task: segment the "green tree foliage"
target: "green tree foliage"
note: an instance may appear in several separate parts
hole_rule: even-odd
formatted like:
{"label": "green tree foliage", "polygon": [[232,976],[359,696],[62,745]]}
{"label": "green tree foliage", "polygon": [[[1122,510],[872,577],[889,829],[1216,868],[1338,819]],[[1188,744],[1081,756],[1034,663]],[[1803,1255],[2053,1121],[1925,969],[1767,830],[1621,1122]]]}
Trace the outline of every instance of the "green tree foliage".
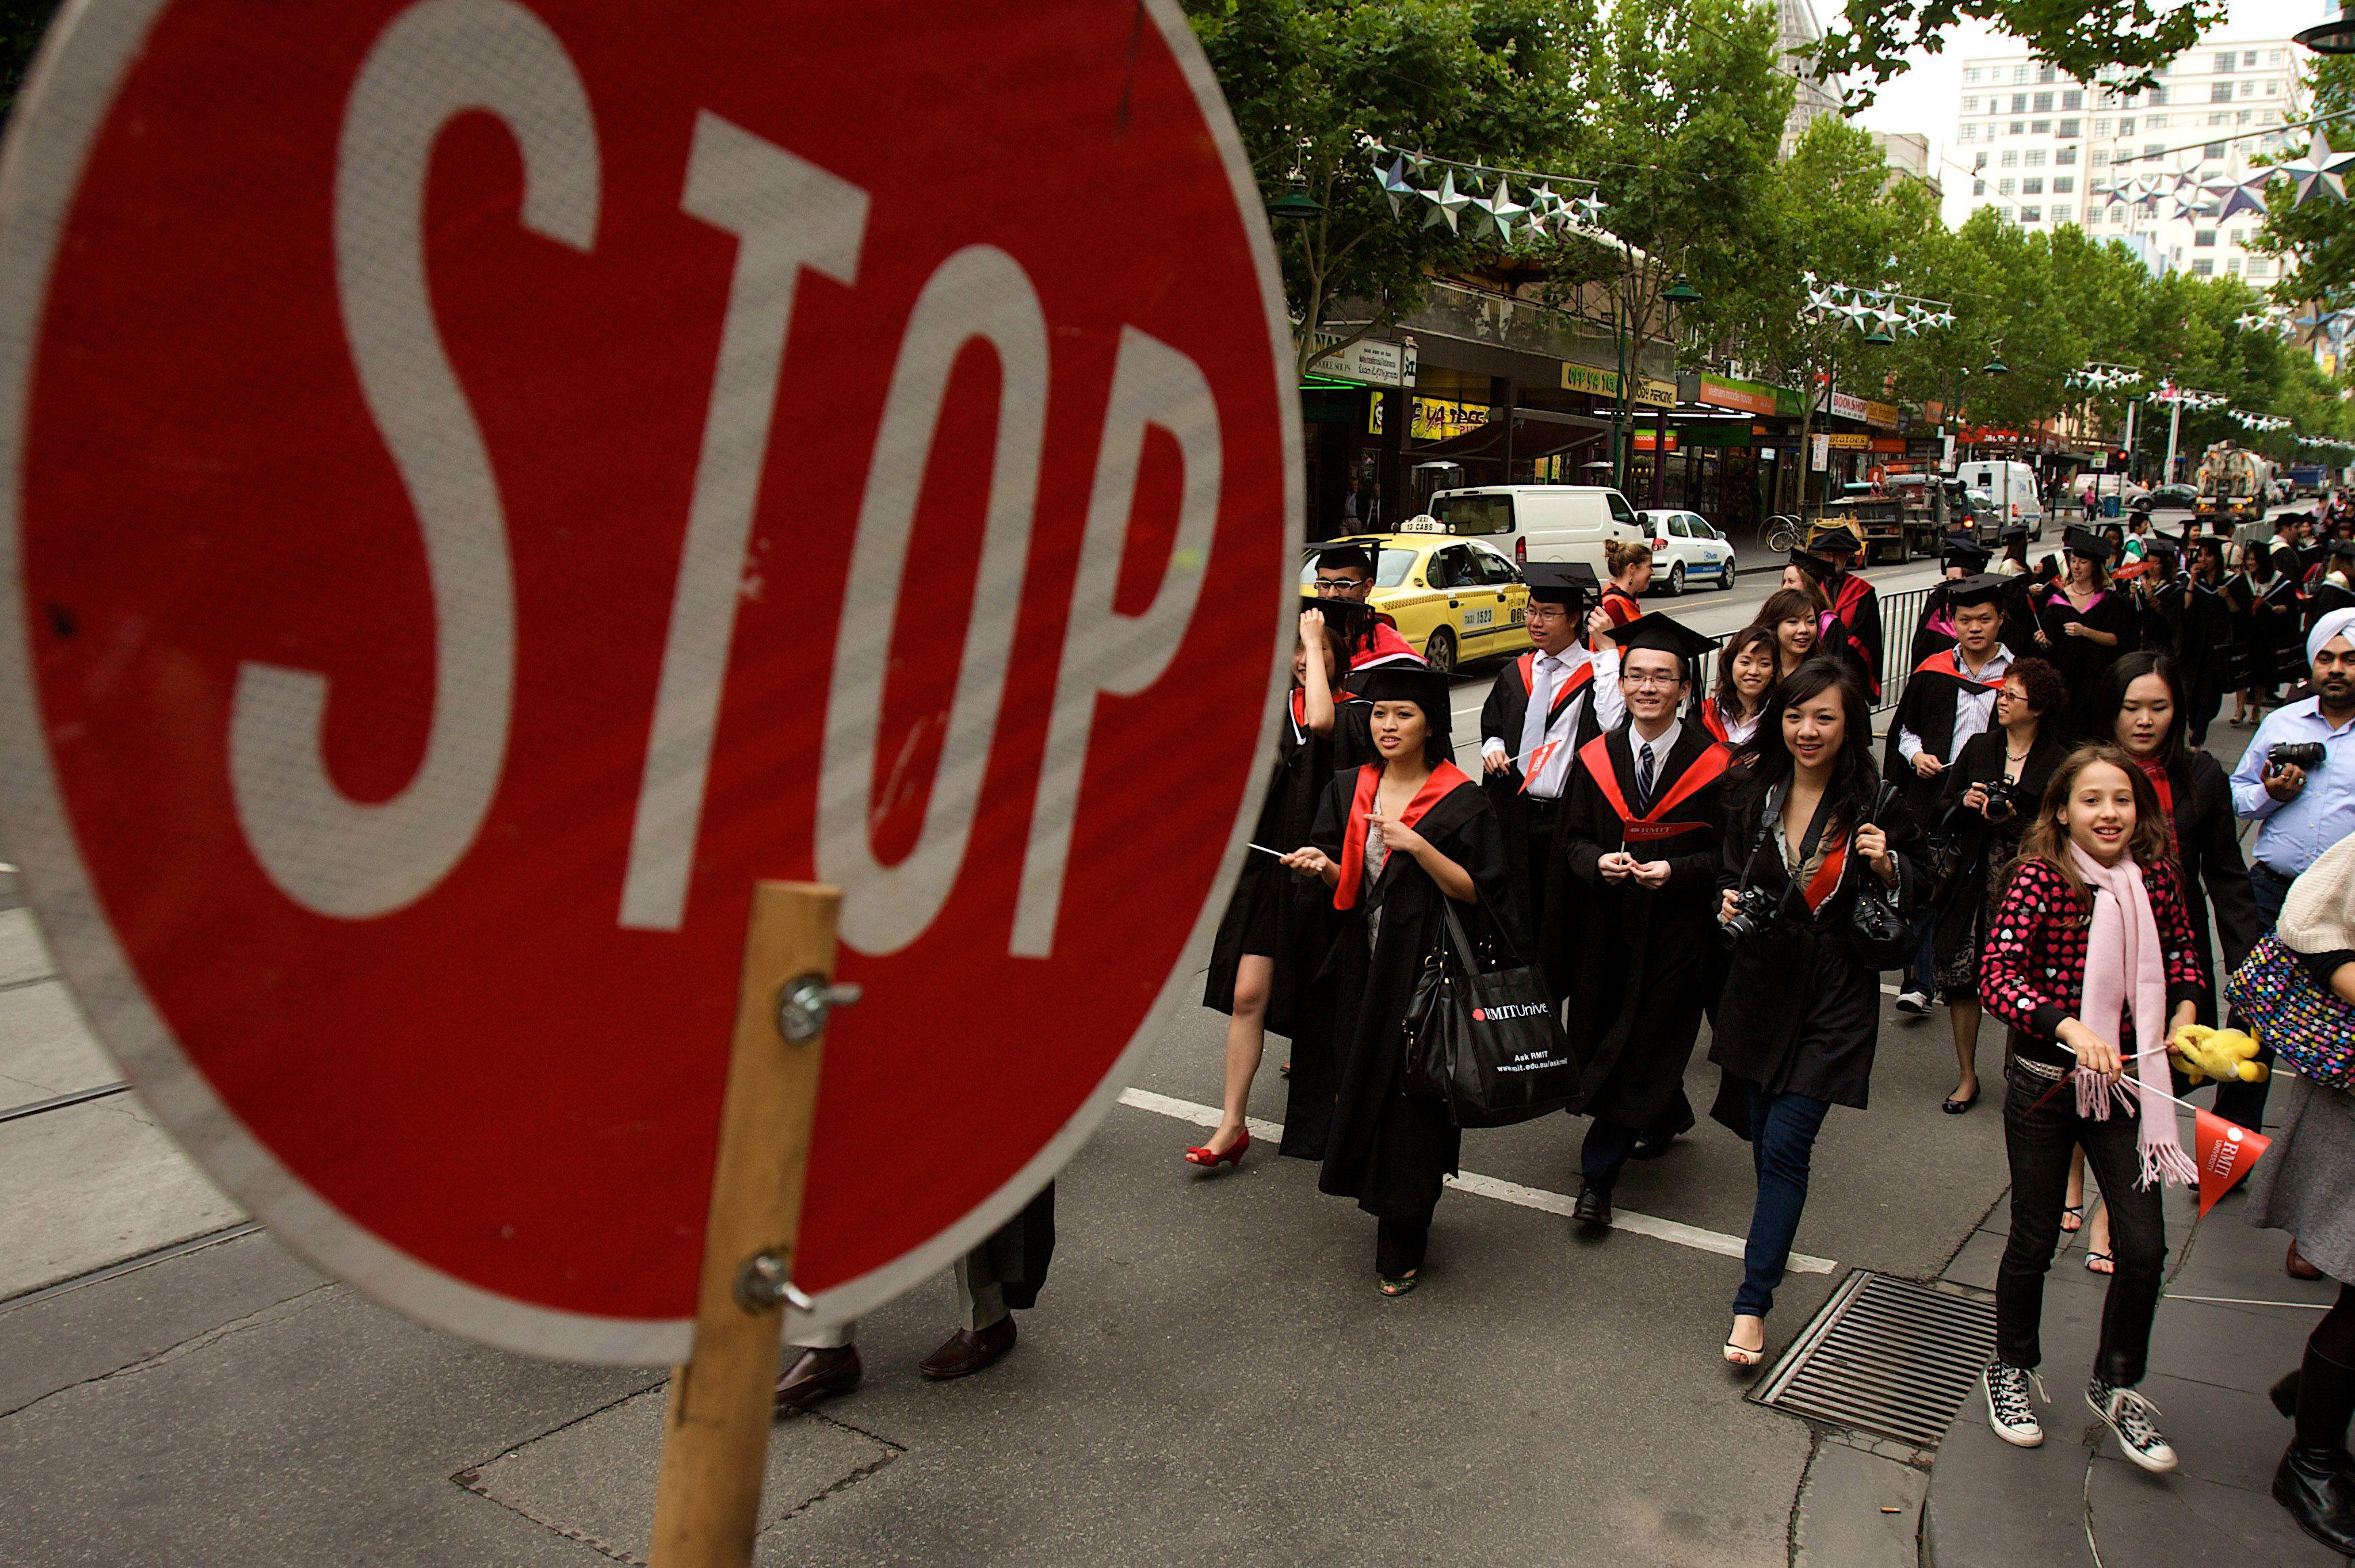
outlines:
{"label": "green tree foliage", "polygon": [[1445,157],[1518,167],[1540,160],[1565,142],[1577,110],[1571,90],[1579,47],[1595,26],[1590,0],[1185,0],[1190,19],[1223,89],[1266,199],[1298,187],[1325,209],[1313,219],[1279,223],[1276,235],[1303,370],[1312,356],[1314,337],[1338,300],[1366,302],[1371,317],[1350,335],[1381,329],[1422,302],[1428,269],[1469,262],[1481,249],[1446,228],[1396,216],[1369,175],[1369,141]]}
{"label": "green tree foliage", "polygon": [[[2268,191],[2268,213],[2255,243],[2266,251],[2294,259],[2294,266],[2273,293],[2283,302],[2324,302],[2332,309],[2355,301],[2355,207],[2318,196],[2299,205],[2290,181],[2275,180]],[[2311,111],[2315,118],[2355,114],[2355,57],[2319,57],[2311,82]],[[2324,125],[2322,133],[2335,148],[2355,142],[2355,118]]]}
{"label": "green tree foliage", "polygon": [[1945,33],[1966,19],[1987,21],[2025,42],[2035,55],[2074,79],[2109,79],[2133,90],[2148,84],[2164,64],[2194,45],[2201,34],[2227,19],[2226,0],[2183,0],[2169,6],[2140,0],[1845,0],[1840,22],[1817,47],[1813,64],[1828,79],[1847,74],[1856,82],[1849,93],[1859,105],[1872,101],[1876,90],[1902,69],[1909,51],[1942,52]]}

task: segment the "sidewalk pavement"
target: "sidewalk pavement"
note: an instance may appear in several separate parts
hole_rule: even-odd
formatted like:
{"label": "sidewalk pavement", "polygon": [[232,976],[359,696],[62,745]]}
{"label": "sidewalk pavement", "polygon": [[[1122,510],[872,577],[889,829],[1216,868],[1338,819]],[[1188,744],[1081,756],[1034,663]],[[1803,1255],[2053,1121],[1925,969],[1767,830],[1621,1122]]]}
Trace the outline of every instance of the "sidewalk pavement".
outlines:
{"label": "sidewalk pavement", "polygon": [[[2256,1565],[2338,1565],[2345,1561],[2306,1537],[2270,1496],[2271,1478],[2292,1430],[2268,1402],[2265,1390],[2301,1361],[2306,1338],[2338,1291],[2335,1281],[2293,1281],[2284,1271],[2285,1234],[2247,1225],[2245,1184],[2198,1220],[2196,1192],[2170,1188],[2167,1198],[2169,1277],[2156,1321],[2145,1392],[2160,1409],[2159,1426],[2180,1455],[2177,1472],[2155,1477],[2131,1465],[2084,1401],[2108,1279],[2083,1268],[2084,1231],[2067,1237],[2048,1277],[2042,1325],[2045,1443],[2038,1449],[2016,1449],[1992,1435],[1983,1391],[1968,1397],[1938,1450],[1922,1521],[1924,1568],[2176,1568],[2204,1562]],[[1964,1245],[1944,1277],[1991,1292],[2008,1230],[2008,1200]],[[2180,1118],[2184,1147],[2193,1146],[2190,1114]],[[2278,1107],[2269,1106],[2265,1131],[2278,1128]]]}

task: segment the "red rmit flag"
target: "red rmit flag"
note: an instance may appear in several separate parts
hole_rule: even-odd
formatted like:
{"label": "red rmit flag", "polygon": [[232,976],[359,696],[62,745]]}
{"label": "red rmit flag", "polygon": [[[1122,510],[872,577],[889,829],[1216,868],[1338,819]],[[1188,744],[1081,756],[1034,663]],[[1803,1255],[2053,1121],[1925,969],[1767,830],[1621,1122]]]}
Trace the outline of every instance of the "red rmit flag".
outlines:
{"label": "red rmit flag", "polygon": [[2202,1216],[2246,1174],[2270,1146],[2269,1138],[2205,1110],[2195,1107],[2195,1148],[2200,1181],[2199,1211]]}

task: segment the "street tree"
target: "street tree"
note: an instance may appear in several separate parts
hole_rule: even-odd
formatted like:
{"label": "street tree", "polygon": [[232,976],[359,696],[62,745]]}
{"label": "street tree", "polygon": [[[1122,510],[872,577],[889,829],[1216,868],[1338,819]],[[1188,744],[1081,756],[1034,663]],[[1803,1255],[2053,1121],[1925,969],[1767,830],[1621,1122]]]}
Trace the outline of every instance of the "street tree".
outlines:
{"label": "street tree", "polygon": [[1947,33],[1966,20],[1986,21],[2026,43],[2033,54],[2074,80],[2113,82],[2131,91],[2150,84],[2166,63],[2193,46],[2203,33],[2227,19],[2227,0],[2179,0],[2172,5],[2147,0],[1844,0],[1838,25],[1814,48],[1811,64],[1824,80],[1848,78],[1848,96],[1858,107],[1872,102],[1878,89],[1904,69],[1910,52],[1940,53]]}

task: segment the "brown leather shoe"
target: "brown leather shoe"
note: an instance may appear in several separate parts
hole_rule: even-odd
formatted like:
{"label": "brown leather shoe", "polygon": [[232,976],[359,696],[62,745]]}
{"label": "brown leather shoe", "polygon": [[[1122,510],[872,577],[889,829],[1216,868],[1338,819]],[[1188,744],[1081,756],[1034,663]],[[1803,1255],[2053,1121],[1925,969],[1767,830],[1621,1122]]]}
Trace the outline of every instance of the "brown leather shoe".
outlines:
{"label": "brown leather shoe", "polygon": [[777,1411],[805,1409],[820,1400],[855,1389],[863,1377],[863,1366],[856,1345],[839,1347],[805,1348],[775,1384],[774,1402]]}
{"label": "brown leather shoe", "polygon": [[2305,1259],[2299,1251],[2294,1237],[2289,1244],[2285,1260],[2286,1272],[2292,1278],[2308,1281],[2323,1278],[2323,1271]]}
{"label": "brown leather shoe", "polygon": [[1016,1329],[1012,1314],[980,1330],[960,1330],[930,1356],[919,1363],[919,1371],[928,1379],[942,1381],[970,1375],[988,1367],[1012,1349],[1016,1340]]}

